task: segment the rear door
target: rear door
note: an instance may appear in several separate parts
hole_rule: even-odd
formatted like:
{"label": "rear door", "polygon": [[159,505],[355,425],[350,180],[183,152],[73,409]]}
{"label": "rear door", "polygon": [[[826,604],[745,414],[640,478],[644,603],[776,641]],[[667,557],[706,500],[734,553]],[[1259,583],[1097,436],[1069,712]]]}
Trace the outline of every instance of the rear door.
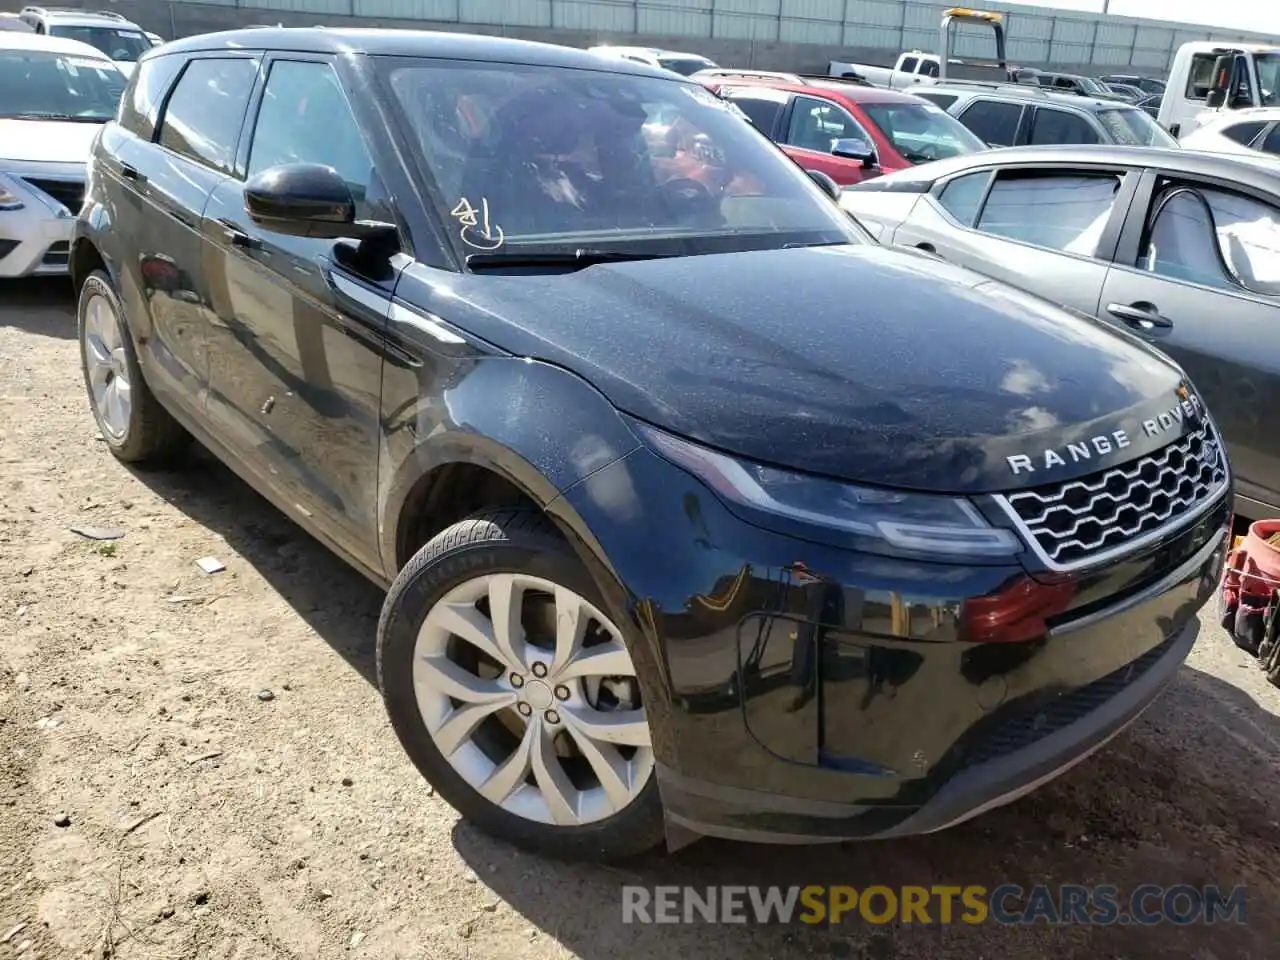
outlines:
{"label": "rear door", "polygon": [[124,140],[107,174],[122,184],[118,227],[137,240],[137,261],[121,265],[123,294],[130,313],[143,328],[133,331],[148,384],[164,401],[199,416],[204,408],[208,385],[208,336],[212,319],[204,270],[204,247],[198,226],[206,203],[214,188],[228,176],[260,62],[256,55],[248,52],[189,59],[163,57],[150,63],[182,68],[171,90],[167,90],[165,67],[157,67],[148,86],[134,86],[134,108],[145,116],[155,105],[135,102],[154,95],[163,96],[163,108],[147,143],[136,137]]}
{"label": "rear door", "polygon": [[1060,108],[1043,106],[1035,106],[1033,110],[1027,142],[1032,145],[1077,144],[1097,144],[1103,142],[1103,138],[1086,116],[1078,112]]}
{"label": "rear door", "polygon": [[915,205],[908,220],[896,232],[895,243],[933,250],[944,258],[1077,310],[1096,315],[1101,289],[1138,176],[1119,167],[1062,164],[995,167],[963,173],[940,182]]}
{"label": "rear door", "polygon": [[1254,193],[1228,181],[1153,172],[1144,174],[1103,289],[1099,316],[1141,336],[1174,358],[1187,370],[1222,432],[1230,452],[1240,494],[1273,507],[1280,506],[1280,438],[1273,417],[1280,404],[1280,211],[1274,197]]}

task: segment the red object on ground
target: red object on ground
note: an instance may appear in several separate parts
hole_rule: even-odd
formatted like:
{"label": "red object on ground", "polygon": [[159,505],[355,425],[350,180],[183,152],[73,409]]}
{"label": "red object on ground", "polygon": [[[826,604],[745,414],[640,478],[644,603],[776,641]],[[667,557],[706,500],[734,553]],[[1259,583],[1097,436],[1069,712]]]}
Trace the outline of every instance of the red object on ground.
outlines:
{"label": "red object on ground", "polygon": [[1274,589],[1280,588],[1280,547],[1267,542],[1269,537],[1280,532],[1280,519],[1259,520],[1250,525],[1248,534],[1227,556],[1223,582],[1223,601],[1227,609],[1234,609],[1243,598],[1254,601],[1251,606],[1265,605]]}

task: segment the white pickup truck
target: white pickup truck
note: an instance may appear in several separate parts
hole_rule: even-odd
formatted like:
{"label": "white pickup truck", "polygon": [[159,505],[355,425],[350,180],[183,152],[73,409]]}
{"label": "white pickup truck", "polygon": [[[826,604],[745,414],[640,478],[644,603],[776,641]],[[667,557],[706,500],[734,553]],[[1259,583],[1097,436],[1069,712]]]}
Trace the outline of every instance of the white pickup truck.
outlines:
{"label": "white pickup truck", "polygon": [[1280,45],[1221,42],[1187,42],[1177,50],[1159,110],[1158,122],[1176,136],[1185,136],[1219,112],[1243,108],[1280,106]]}
{"label": "white pickup truck", "polygon": [[916,50],[901,53],[893,67],[887,67],[854,62],[830,61],[828,70],[829,76],[864,82],[868,85],[897,90],[903,90],[920,83],[936,83],[940,73],[940,56]]}
{"label": "white pickup truck", "polygon": [[[917,85],[944,82],[950,79],[971,79],[1004,82],[1019,81],[1018,70],[1010,70],[1005,53],[1005,36],[1002,14],[963,8],[951,8],[944,11],[941,19],[938,54],[915,50],[900,53],[893,68],[853,62],[829,61],[828,75],[867,85],[903,90]],[[962,24],[975,25],[989,29],[994,33],[996,57],[992,60],[954,57],[955,29]]]}

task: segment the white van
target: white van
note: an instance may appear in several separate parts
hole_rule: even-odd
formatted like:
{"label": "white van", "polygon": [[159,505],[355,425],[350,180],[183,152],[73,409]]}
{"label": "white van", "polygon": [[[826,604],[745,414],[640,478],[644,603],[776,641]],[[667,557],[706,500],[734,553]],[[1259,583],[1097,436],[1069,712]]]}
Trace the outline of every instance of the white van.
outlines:
{"label": "white van", "polygon": [[1184,44],[1177,50],[1157,119],[1173,135],[1181,137],[1189,133],[1217,111],[1256,107],[1280,106],[1280,45],[1199,41]]}

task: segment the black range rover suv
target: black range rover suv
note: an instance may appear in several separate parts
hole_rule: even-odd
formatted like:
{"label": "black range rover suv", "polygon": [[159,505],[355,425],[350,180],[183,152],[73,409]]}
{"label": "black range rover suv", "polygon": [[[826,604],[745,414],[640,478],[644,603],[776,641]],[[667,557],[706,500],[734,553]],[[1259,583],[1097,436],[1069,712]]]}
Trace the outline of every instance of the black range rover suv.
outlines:
{"label": "black range rover suv", "polygon": [[263,28],[176,41],[143,55],[115,120],[100,133],[72,256],[86,385],[96,421],[115,456],[130,463],[167,458],[193,435],[308,531],[388,591],[377,639],[380,686],[402,746],[440,794],[483,829],[553,856],[610,858],[706,835],[781,840],[888,836],[937,830],[1020,795],[1082,758],[1135,718],[1179,669],[1221,565],[1232,483],[1211,419],[1177,367],[1136,341],[933,257],[880,248],[798,167],[708,92],[675,75],[566,48],[465,35]]}

